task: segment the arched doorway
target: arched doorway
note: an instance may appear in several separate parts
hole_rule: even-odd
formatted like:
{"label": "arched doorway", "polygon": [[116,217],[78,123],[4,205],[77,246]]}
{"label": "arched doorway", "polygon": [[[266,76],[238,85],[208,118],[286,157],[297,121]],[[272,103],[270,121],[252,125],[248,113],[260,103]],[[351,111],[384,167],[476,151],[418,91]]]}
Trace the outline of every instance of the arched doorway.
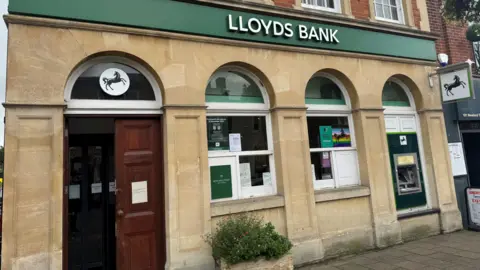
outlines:
{"label": "arched doorway", "polygon": [[65,91],[65,99],[67,106],[65,111],[64,218],[64,260],[63,269],[76,270],[102,270],[159,269],[165,266],[164,199],[163,192],[161,110],[162,101],[159,86],[150,73],[141,65],[126,58],[116,57],[98,57],[79,66],[72,74],[67,83]]}
{"label": "arched doorway", "polygon": [[385,110],[385,122],[390,162],[397,212],[401,214],[425,210],[429,207],[428,184],[425,169],[422,141],[421,136],[420,127],[413,97],[407,86],[401,80],[394,78],[390,78],[384,85],[382,96],[382,103]]}

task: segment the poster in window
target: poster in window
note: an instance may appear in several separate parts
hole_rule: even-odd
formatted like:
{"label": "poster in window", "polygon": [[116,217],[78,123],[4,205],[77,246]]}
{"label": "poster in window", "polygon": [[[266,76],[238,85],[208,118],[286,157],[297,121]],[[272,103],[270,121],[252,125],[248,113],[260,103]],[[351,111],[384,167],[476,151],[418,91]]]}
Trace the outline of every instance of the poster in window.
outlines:
{"label": "poster in window", "polygon": [[330,126],[321,126],[319,127],[320,133],[321,148],[329,148],[333,147],[332,134],[332,127]]}
{"label": "poster in window", "polygon": [[349,128],[333,128],[332,131],[333,148],[334,147],[350,147],[351,145],[351,140]]}
{"label": "poster in window", "polygon": [[233,196],[232,188],[231,165],[220,165],[218,166],[210,166],[211,190],[211,200],[230,198]]}
{"label": "poster in window", "polygon": [[229,148],[228,120],[227,117],[208,117],[207,122],[208,150],[228,150]]}
{"label": "poster in window", "polygon": [[239,170],[240,168],[240,174],[241,186],[244,187],[250,187],[252,186],[251,179],[251,174],[250,163],[240,163]]}

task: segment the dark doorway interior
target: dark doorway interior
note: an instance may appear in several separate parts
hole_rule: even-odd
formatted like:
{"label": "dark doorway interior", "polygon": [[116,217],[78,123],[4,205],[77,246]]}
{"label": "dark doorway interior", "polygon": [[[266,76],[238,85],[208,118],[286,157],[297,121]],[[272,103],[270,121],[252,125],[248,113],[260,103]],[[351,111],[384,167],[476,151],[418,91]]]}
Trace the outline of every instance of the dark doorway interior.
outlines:
{"label": "dark doorway interior", "polygon": [[68,270],[111,270],[116,269],[115,205],[116,201],[114,139],[114,119],[101,118],[93,119],[88,119],[88,125],[83,118],[73,118],[68,121],[69,129],[69,157],[69,161],[68,224]]}
{"label": "dark doorway interior", "polygon": [[478,188],[480,187],[480,133],[474,132],[469,132],[467,133],[463,133],[463,139],[465,152],[465,156],[466,160],[470,186]]}

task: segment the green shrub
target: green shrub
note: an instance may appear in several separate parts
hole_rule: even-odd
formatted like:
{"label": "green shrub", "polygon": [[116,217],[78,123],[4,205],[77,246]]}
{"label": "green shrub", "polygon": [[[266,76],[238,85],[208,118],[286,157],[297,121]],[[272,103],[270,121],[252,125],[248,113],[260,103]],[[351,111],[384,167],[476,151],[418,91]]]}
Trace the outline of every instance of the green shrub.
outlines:
{"label": "green shrub", "polygon": [[229,264],[236,264],[241,262],[257,260],[262,257],[266,259],[278,259],[287,253],[292,247],[291,242],[285,237],[277,233],[273,225],[269,222],[264,225],[263,220],[252,215],[244,214],[235,216],[231,216],[220,221],[218,224],[215,232],[206,236],[206,241],[212,246],[212,255],[217,261],[222,259]]}

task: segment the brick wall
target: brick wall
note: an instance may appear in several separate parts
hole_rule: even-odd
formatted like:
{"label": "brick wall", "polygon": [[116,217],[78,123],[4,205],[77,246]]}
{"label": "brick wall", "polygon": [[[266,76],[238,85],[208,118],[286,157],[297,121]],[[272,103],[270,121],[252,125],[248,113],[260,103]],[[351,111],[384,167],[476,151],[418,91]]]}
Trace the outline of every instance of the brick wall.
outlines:
{"label": "brick wall", "polygon": [[[414,21],[414,25],[419,29],[420,29],[420,25],[421,19],[420,10],[418,9],[417,2],[416,0],[412,0],[413,17]],[[428,3],[429,0],[427,0]]]}
{"label": "brick wall", "polygon": [[445,53],[449,55],[449,64],[453,64],[466,61],[468,59],[474,60],[473,53],[472,44],[467,40],[465,35],[467,26],[455,25],[451,23],[447,24],[440,14],[441,0],[427,0],[427,7],[429,18],[431,32],[437,34],[439,38],[436,43],[437,53]]}
{"label": "brick wall", "polygon": [[352,15],[357,19],[361,19],[368,20],[370,16],[369,5],[369,0],[349,0],[351,1],[351,5]]}
{"label": "brick wall", "polygon": [[274,4],[277,6],[289,8],[293,8],[295,5],[295,0],[273,0]]}

